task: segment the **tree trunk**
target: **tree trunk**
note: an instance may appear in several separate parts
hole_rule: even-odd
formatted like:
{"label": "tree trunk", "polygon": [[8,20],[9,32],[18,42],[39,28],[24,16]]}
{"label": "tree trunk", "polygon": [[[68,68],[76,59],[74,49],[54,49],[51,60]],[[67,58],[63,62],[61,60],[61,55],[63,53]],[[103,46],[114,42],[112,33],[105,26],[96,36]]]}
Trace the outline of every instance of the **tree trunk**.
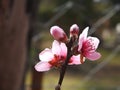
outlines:
{"label": "tree trunk", "polygon": [[9,0],[1,0],[0,3],[0,90],[19,90],[20,88],[21,83],[23,74],[24,66],[26,60],[27,46],[26,39],[27,41],[28,24],[28,18],[25,12],[25,6],[26,0],[13,0],[14,2],[12,7],[11,7],[12,9],[9,8],[10,2],[9,4]]}

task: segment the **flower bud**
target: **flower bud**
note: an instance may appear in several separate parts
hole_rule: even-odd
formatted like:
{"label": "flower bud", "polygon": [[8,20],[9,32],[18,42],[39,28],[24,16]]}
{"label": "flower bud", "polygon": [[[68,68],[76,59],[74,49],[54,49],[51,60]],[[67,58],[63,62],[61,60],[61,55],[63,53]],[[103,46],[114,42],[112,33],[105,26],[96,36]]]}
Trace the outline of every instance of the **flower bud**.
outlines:
{"label": "flower bud", "polygon": [[54,39],[62,42],[66,42],[68,39],[66,34],[63,30],[62,28],[61,30],[61,28],[57,26],[52,26],[54,27],[51,27],[50,31],[51,35],[55,38]]}
{"label": "flower bud", "polygon": [[78,28],[77,24],[73,24],[70,28],[70,37],[76,37],[77,39],[79,32],[79,26]]}

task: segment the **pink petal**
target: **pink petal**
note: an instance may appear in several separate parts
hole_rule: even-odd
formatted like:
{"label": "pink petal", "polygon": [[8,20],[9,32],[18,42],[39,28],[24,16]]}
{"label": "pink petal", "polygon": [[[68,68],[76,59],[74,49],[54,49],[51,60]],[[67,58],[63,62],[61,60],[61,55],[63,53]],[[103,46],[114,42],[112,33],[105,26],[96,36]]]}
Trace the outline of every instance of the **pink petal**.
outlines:
{"label": "pink petal", "polygon": [[80,35],[79,38],[81,38],[86,39],[88,34],[89,27],[86,27]]}
{"label": "pink petal", "polygon": [[61,50],[60,55],[63,56],[65,56],[66,58],[67,52],[67,48],[65,44],[63,43],[60,44]]}
{"label": "pink petal", "polygon": [[[70,59],[69,65],[76,65],[81,64],[80,59],[80,55],[75,56],[74,54]],[[85,57],[84,60],[85,62]]]}
{"label": "pink petal", "polygon": [[39,55],[39,59],[42,61],[51,61],[54,57],[54,56],[51,50],[47,48],[46,49],[42,51]]}
{"label": "pink petal", "polygon": [[90,36],[86,39],[90,40],[91,38],[91,43],[93,43],[95,50],[97,49],[100,42],[98,38],[94,37],[90,37]]}
{"label": "pink petal", "polygon": [[90,52],[86,54],[85,53],[85,57],[90,60],[93,61],[99,59],[101,56],[101,54],[97,52]]}
{"label": "pink petal", "polygon": [[40,72],[46,71],[50,70],[51,66],[48,62],[40,62],[35,65],[35,69]]}
{"label": "pink petal", "polygon": [[61,42],[59,42],[55,40],[54,39],[52,46],[52,53],[58,55],[60,55],[61,50],[60,43]]}
{"label": "pink petal", "polygon": [[84,39],[83,38],[79,38],[78,45],[78,51],[82,51],[81,50],[83,43]]}
{"label": "pink petal", "polygon": [[66,43],[61,43],[55,40],[54,41],[52,47],[52,53],[56,55],[62,56],[66,56],[67,52],[67,48],[65,44]]}
{"label": "pink petal", "polygon": [[78,46],[79,44],[78,51],[80,51],[82,47],[82,44],[87,38],[88,31],[89,27],[86,27],[80,35],[79,38]]}

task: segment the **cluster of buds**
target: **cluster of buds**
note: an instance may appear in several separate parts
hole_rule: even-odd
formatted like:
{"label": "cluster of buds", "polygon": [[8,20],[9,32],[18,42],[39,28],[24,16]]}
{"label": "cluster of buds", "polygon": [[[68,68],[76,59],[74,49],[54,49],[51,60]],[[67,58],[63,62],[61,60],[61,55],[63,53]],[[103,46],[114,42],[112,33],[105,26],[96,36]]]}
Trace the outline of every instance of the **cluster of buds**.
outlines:
{"label": "cluster of buds", "polygon": [[68,37],[64,31],[64,30],[59,27],[60,26],[55,26],[51,27],[50,32],[52,36],[53,36],[55,40],[53,41],[52,48],[49,49],[49,48],[44,49],[39,55],[40,61],[41,62],[39,62],[35,65],[35,69],[38,71],[43,72],[43,71],[47,71],[54,67],[58,68],[62,68],[61,67],[65,62],[65,61],[68,56],[68,48],[70,43],[71,45],[70,50],[71,54],[68,62],[68,65],[77,65],[82,64],[84,63],[86,58],[89,60],[94,61],[94,60],[98,60],[101,56],[101,54],[95,50],[98,48],[99,43],[99,39],[95,37],[88,36],[88,33],[89,27],[86,27],[80,35],[79,34],[79,27],[75,24],[73,24],[70,28],[70,34],[68,39]]}

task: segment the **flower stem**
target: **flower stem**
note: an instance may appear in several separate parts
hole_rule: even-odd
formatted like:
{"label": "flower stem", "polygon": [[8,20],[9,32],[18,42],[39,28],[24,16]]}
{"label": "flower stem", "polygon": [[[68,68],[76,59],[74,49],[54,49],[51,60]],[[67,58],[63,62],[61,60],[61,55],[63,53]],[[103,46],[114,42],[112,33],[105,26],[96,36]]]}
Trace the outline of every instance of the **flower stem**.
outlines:
{"label": "flower stem", "polygon": [[62,66],[60,70],[60,75],[59,79],[58,84],[55,89],[56,90],[61,90],[61,88],[60,88],[62,84],[64,77],[67,67],[69,61],[71,56],[72,56],[71,47],[73,46],[73,42],[71,38],[70,41],[66,44],[67,46],[67,57],[64,64]]}

